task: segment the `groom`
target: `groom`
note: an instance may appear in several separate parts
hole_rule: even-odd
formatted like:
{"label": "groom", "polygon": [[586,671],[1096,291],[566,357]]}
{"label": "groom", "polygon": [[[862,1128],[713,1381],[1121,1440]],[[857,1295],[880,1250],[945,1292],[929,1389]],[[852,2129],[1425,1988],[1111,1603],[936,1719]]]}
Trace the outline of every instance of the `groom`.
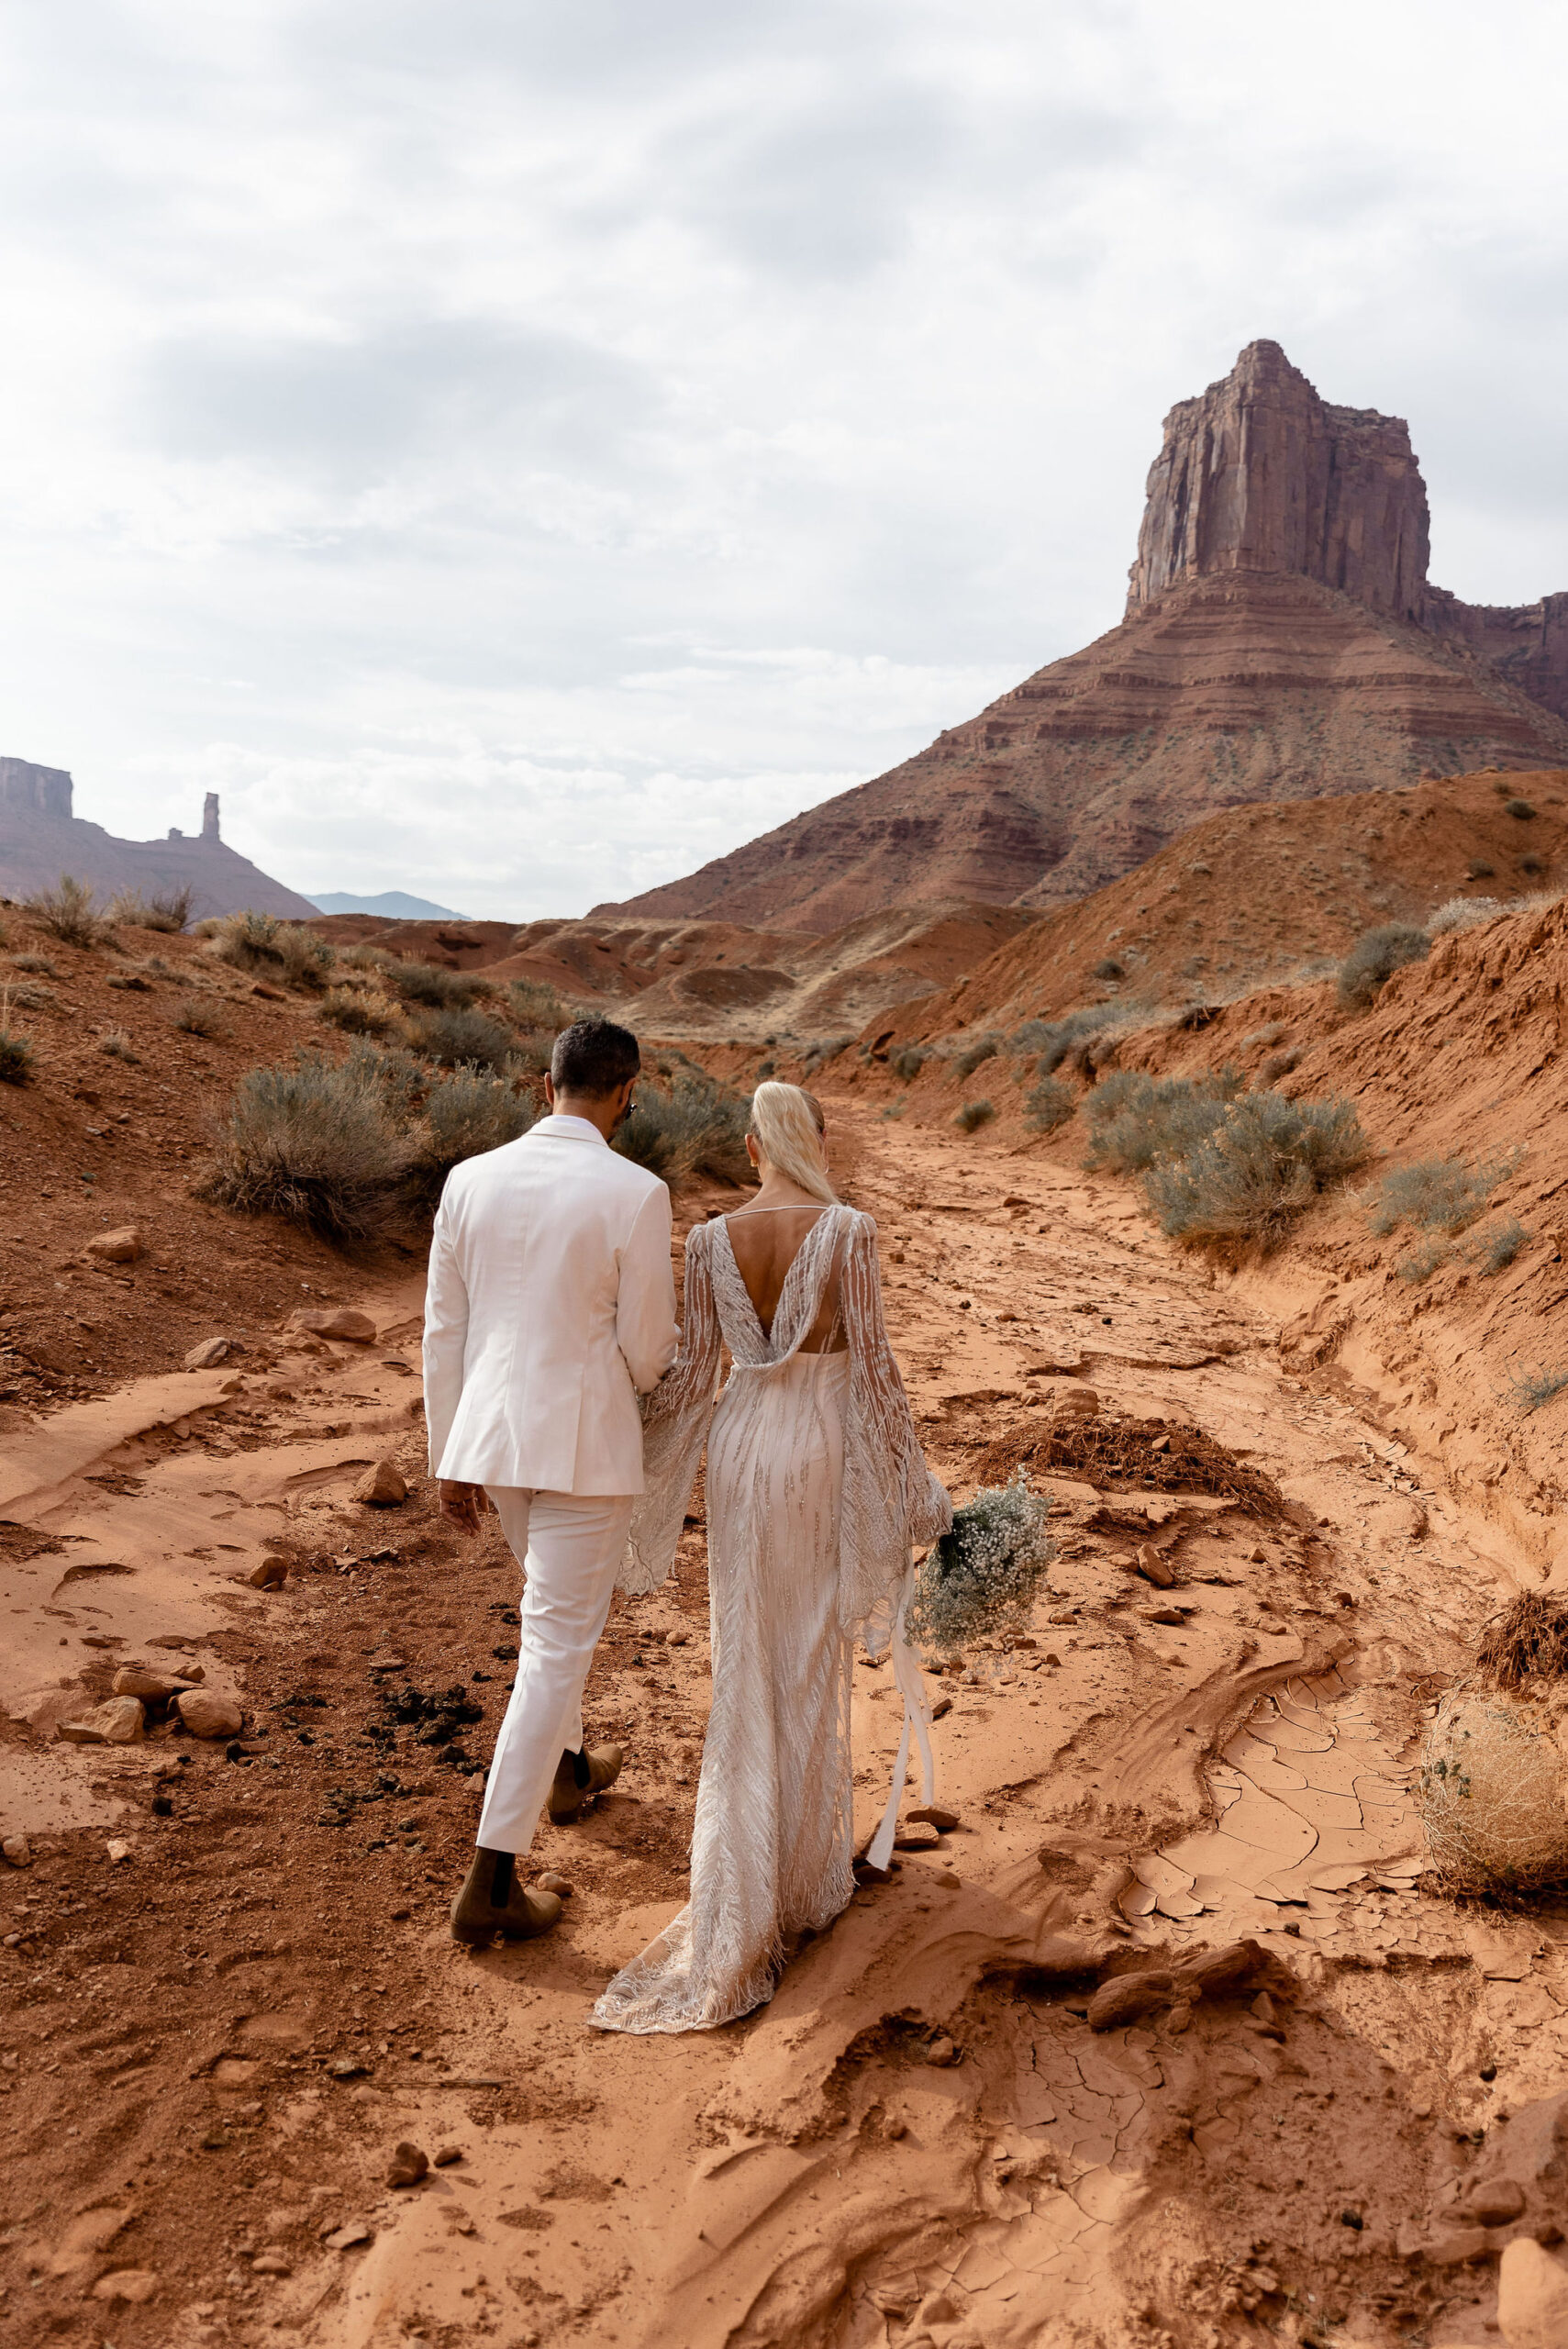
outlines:
{"label": "groom", "polygon": [[451,1910],[454,1937],[473,1945],[542,1934],[560,1919],[560,1898],[517,1884],[513,1864],[529,1849],[542,1804],[563,1824],[620,1773],[619,1748],[584,1749],[580,1698],[606,1617],[643,1469],[638,1392],[653,1387],[677,1353],[669,1193],[663,1182],[606,1146],[630,1109],[640,1058],[636,1037],[604,1019],[571,1025],[556,1039],[545,1090],[550,1112],[517,1141],[461,1163],[447,1179],[431,1244],[424,1338],[424,1375],[431,1471],[439,1480],[441,1512],[473,1535],[488,1498],[526,1575],[517,1675],[490,1769],[473,1865]]}

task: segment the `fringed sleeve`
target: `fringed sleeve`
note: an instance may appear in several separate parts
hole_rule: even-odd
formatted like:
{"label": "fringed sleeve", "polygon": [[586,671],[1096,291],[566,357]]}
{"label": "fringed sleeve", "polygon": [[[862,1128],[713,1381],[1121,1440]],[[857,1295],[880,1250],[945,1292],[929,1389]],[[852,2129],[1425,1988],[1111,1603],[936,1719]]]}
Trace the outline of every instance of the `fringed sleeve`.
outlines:
{"label": "fringed sleeve", "polygon": [[645,1595],[662,1585],[671,1571],[714,1409],[721,1352],[721,1336],[714,1301],[710,1260],[711,1229],[697,1226],[687,1237],[681,1349],[674,1364],[651,1393],[642,1397],[644,1490],[635,1502],[619,1585],[630,1596]]}
{"label": "fringed sleeve", "polygon": [[840,1623],[847,1632],[859,1631],[873,1653],[880,1652],[891,1632],[893,1609],[905,1583],[913,1545],[933,1542],[951,1528],[953,1508],[946,1491],[926,1465],[884,1323],[874,1222],[858,1213],[847,1238],[840,1271],[840,1311],[851,1359],[840,1527]]}

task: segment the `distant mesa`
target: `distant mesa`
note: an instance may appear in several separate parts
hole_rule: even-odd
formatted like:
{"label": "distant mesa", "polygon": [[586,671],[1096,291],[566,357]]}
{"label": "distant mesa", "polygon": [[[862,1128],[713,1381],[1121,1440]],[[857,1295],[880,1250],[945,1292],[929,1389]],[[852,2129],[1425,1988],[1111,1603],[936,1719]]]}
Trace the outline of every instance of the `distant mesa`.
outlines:
{"label": "distant mesa", "polygon": [[67,872],[106,897],[125,890],[147,896],[187,886],[193,890],[194,918],[250,908],[296,919],[307,919],[317,911],[311,902],[264,874],[221,841],[218,794],[206,793],[200,832],[190,836],[172,827],[164,841],[123,841],[73,814],[72,774],[9,756],[0,759],[0,895],[19,900],[51,886]]}
{"label": "distant mesa", "polygon": [[470,918],[432,902],[401,891],[390,890],[373,896],[341,892],[318,893],[311,902],[320,913],[330,915],[363,913],[393,919],[432,919],[463,921]]}
{"label": "distant mesa", "polygon": [[888,907],[963,898],[1044,909],[1083,897],[1138,866],[1199,819],[1227,807],[1398,787],[1423,775],[1568,765],[1568,593],[1514,607],[1471,606],[1429,583],[1428,496],[1404,420],[1326,402],[1273,340],[1249,344],[1229,376],[1171,410],[1151,472],[1124,620],[1090,647],[1051,664],[889,774],[828,800],[690,875],[595,914],[710,918],[822,934]]}

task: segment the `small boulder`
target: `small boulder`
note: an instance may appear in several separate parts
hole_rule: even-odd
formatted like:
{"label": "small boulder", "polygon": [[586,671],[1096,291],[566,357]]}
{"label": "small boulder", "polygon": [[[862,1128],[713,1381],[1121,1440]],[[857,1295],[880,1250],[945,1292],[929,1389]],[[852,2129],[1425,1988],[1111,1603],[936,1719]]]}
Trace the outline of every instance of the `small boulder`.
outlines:
{"label": "small boulder", "polygon": [[1053,1420],[1087,1419],[1096,1418],[1101,1410],[1101,1399],[1096,1391],[1083,1381],[1068,1378],[1054,1382],[1049,1397],[1050,1414]]}
{"label": "small boulder", "polygon": [[387,2184],[394,2188],[408,2188],[420,2182],[427,2175],[430,2166],[428,2158],[423,2150],[408,2140],[398,2143],[387,2174]]}
{"label": "small boulder", "polygon": [[941,1833],[951,1832],[960,1825],[960,1814],[938,1805],[929,1805],[912,1809],[906,1815],[911,1822],[927,1822]]}
{"label": "small boulder", "polygon": [[341,1308],[328,1309],[301,1309],[292,1315],[288,1327],[304,1334],[347,1342],[367,1344],[374,1341],[376,1332],[374,1320],[367,1314],[351,1308]]}
{"label": "small boulder", "polygon": [[449,2166],[464,2158],[462,2148],[454,2144],[448,2144],[439,2149],[433,2157],[433,2165],[438,2168]]}
{"label": "small boulder", "polygon": [[27,1836],[19,1833],[6,1838],[0,1843],[0,1854],[9,1865],[17,1868],[24,1868],[32,1865],[32,1854]]}
{"label": "small boulder", "polygon": [[397,1507],[406,1499],[408,1487],[406,1481],[394,1463],[384,1458],[376,1463],[360,1480],[353,1489],[352,1497],[356,1502],[378,1508]]}
{"label": "small boulder", "polygon": [[323,2241],[328,2249],[341,2251],[369,2243],[373,2240],[373,2231],[366,2221],[353,2219],[325,2235]]}
{"label": "small boulder", "polygon": [[1471,2188],[1463,2207],[1463,2216],[1487,2227],[1503,2225],[1519,2217],[1524,2210],[1527,2198],[1524,2188],[1515,2179],[1504,2176],[1476,2181]]}
{"label": "small boulder", "polygon": [[197,1666],[192,1675],[175,1674],[132,1663],[123,1665],[116,1674],[112,1685],[114,1696],[137,1698],[144,1704],[161,1704],[196,1685],[203,1678],[204,1667]]}
{"label": "small boulder", "polygon": [[894,1848],[900,1851],[914,1852],[937,1852],[941,1846],[941,1839],[937,1830],[928,1822],[911,1822],[896,1831],[894,1840]]}
{"label": "small boulder", "polygon": [[146,1252],[139,1229],[130,1226],[102,1233],[88,1241],[84,1252],[97,1261],[111,1264],[128,1264],[139,1261]]}
{"label": "small boulder", "polygon": [[1119,1976],[1101,1985],[1089,2002],[1086,2018],[1092,2031],[1102,2032],[1118,2028],[1173,2002],[1177,1994],[1173,1974],[1162,1969],[1149,1968],[1140,1972]]}
{"label": "small boulder", "polygon": [[959,2060],[959,2051],[953,2040],[948,2034],[939,2034],[928,2043],[925,2053],[925,2059],[928,2065],[939,2068],[951,2068]]}
{"label": "small boulder", "polygon": [[285,2277],[292,2273],[292,2264],[285,2253],[279,2246],[269,2246],[251,2259],[252,2273],[280,2277]]}
{"label": "small boulder", "polygon": [[[553,1894],[562,1900],[570,1899],[574,1894],[574,1886],[571,1880],[555,1871],[546,1871],[537,1879],[537,1888]],[[442,2157],[438,2154],[438,2165]]]}
{"label": "small boulder", "polygon": [[1562,2349],[1568,2337],[1568,2271],[1535,2240],[1521,2236],[1503,2249],[1499,2276],[1498,2321],[1507,2349]]}
{"label": "small boulder", "polygon": [[283,1588],[286,1583],[291,1562],[284,1556],[272,1555],[262,1558],[245,1578],[251,1586],[261,1589]]}
{"label": "small boulder", "polygon": [[1173,1570],[1152,1543],[1146,1542],[1140,1545],[1136,1553],[1136,1571],[1145,1579],[1158,1587],[1169,1589],[1174,1586],[1176,1579]]}
{"label": "small boulder", "polygon": [[243,1728],[243,1709],[235,1700],[204,1689],[186,1690],[175,1699],[176,1708],[187,1730],[195,1736],[207,1740],[225,1740],[237,1736]]}
{"label": "small boulder", "polygon": [[194,1372],[216,1368],[227,1360],[233,1350],[232,1341],[225,1335],[215,1335],[199,1343],[189,1351],[183,1358],[183,1368]]}
{"label": "small boulder", "polygon": [[100,2277],[93,2288],[93,2298],[99,2300],[140,2304],[150,2302],[159,2289],[159,2278],[155,2272],[143,2269],[115,2270]]}
{"label": "small boulder", "polygon": [[106,1845],[106,1854],[112,1865],[128,1863],[132,1856],[132,1846],[123,1839],[110,1839]]}
{"label": "small boulder", "polygon": [[57,1737],[62,1742],[86,1745],[122,1744],[139,1741],[145,1731],[145,1712],[140,1700],[129,1696],[114,1696],[84,1716],[57,1723]]}

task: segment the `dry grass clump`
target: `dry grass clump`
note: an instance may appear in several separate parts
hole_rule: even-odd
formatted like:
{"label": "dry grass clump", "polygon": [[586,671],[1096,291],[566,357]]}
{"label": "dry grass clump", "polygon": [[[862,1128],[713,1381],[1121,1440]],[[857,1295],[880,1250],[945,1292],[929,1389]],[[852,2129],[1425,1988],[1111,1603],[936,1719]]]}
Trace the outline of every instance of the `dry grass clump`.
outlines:
{"label": "dry grass clump", "polygon": [[988,1097],[981,1097],[962,1104],[955,1113],[952,1121],[964,1134],[972,1134],[995,1117],[995,1106]]}
{"label": "dry grass clump", "polygon": [[750,1117],[750,1101],[698,1071],[680,1071],[670,1079],[667,1089],[644,1076],[638,1085],[635,1108],[613,1138],[612,1148],[674,1186],[695,1174],[706,1173],[721,1181],[742,1185],[756,1180],[743,1145]]}
{"label": "dry grass clump", "polygon": [[1365,1161],[1369,1148],[1352,1104],[1341,1099],[1298,1103],[1268,1090],[1241,1096],[1227,1104],[1218,1125],[1180,1158],[1151,1166],[1144,1177],[1144,1190],[1162,1230],[1189,1245],[1273,1244],[1327,1186],[1342,1179]]}
{"label": "dry grass clump", "polygon": [[535,1123],[539,1110],[530,1096],[517,1094],[505,1080],[465,1066],[431,1087],[425,1103],[422,1125],[417,1130],[414,1150],[417,1193],[433,1205],[450,1169],[462,1163],[516,1140]]}
{"label": "dry grass clump", "polygon": [[324,987],[337,958],[333,948],[308,930],[263,913],[243,911],[201,926],[208,940],[208,951],[228,965],[302,991]]}
{"label": "dry grass clump", "polygon": [[930,1055],[928,1049],[917,1044],[910,1044],[902,1047],[891,1056],[891,1064],[894,1073],[901,1081],[907,1083],[913,1080]]}
{"label": "dry grass clump", "polygon": [[25,973],[53,978],[59,975],[58,967],[49,956],[33,952],[28,952],[11,956],[13,967]]}
{"label": "dry grass clump", "polygon": [[[1506,909],[1501,901],[1490,896],[1465,897],[1457,896],[1449,899],[1429,917],[1426,926],[1428,933],[1433,940],[1482,926],[1499,917]],[[1485,873],[1490,874],[1493,868],[1485,867]]]}
{"label": "dry grass clump", "polygon": [[1368,1211],[1372,1230],[1379,1236],[1387,1236],[1403,1220],[1423,1230],[1443,1232],[1452,1237],[1464,1230],[1483,1212],[1496,1186],[1513,1171],[1523,1152],[1518,1151],[1494,1162],[1473,1163],[1460,1155],[1418,1161],[1383,1174]]}
{"label": "dry grass clump", "polygon": [[98,1041],[98,1048],[101,1053],[135,1065],[138,1058],[129,1033],[122,1029],[113,1028],[103,1032]]}
{"label": "dry grass clump", "polygon": [[1517,1217],[1509,1217],[1479,1239],[1476,1251],[1476,1261],[1483,1276],[1494,1276],[1513,1263],[1529,1236],[1526,1228]]}
{"label": "dry grass clump", "polygon": [[1515,1401],[1527,1411],[1535,1412],[1568,1388],[1568,1368],[1519,1373],[1511,1376],[1510,1385]]}
{"label": "dry grass clump", "polygon": [[1557,1725],[1551,1709],[1501,1691],[1458,1690],[1442,1699],[1427,1737],[1417,1791],[1434,1872],[1446,1891],[1476,1895],[1529,1893],[1568,1882],[1568,1800],[1564,1753],[1552,1732]]}
{"label": "dry grass clump", "polygon": [[1392,923],[1369,930],[1353,945],[1339,965],[1337,990],[1340,1005],[1348,1008],[1366,1008],[1396,970],[1427,956],[1431,942],[1428,931],[1407,924]]}
{"label": "dry grass clump", "polygon": [[180,1031],[195,1037],[210,1039],[222,1033],[219,1019],[214,1008],[191,996],[180,1001],[173,1011],[172,1024]]}
{"label": "dry grass clump", "polygon": [[40,892],[24,901],[26,909],[61,942],[83,949],[99,945],[108,934],[109,921],[99,907],[94,889],[76,881],[72,875],[63,873],[52,889]]}
{"label": "dry grass clump", "polygon": [[4,1024],[0,1024],[0,1083],[20,1085],[28,1082],[32,1075],[36,1055],[32,1043],[26,1036]]}
{"label": "dry grass clump", "polygon": [[161,933],[182,934],[188,926],[195,899],[195,889],[188,885],[161,890],[147,896],[138,890],[120,891],[109,904],[108,920]]}

